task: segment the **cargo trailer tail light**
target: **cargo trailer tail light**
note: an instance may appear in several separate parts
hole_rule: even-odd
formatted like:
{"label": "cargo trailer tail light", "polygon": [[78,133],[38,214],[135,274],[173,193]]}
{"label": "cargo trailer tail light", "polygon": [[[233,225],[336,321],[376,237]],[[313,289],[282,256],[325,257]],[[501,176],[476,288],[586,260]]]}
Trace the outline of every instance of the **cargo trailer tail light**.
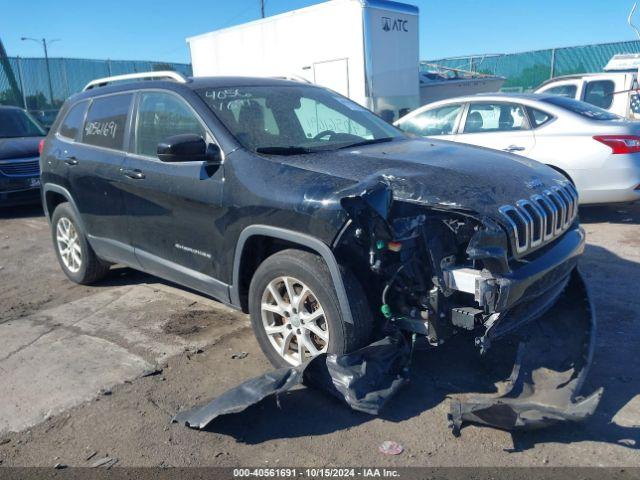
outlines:
{"label": "cargo trailer tail light", "polygon": [[612,149],[612,154],[627,154],[640,152],[640,137],[631,135],[605,135],[601,136],[594,136],[593,139],[608,146]]}
{"label": "cargo trailer tail light", "polygon": [[45,140],[43,139],[39,141],[38,148],[39,155],[41,155],[43,150]]}

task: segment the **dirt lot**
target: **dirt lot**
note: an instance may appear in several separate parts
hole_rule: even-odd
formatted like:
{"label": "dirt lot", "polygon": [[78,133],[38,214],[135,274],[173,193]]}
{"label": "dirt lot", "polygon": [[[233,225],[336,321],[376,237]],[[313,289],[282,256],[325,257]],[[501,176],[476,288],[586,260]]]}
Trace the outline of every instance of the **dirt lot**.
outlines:
{"label": "dirt lot", "polygon": [[[107,281],[92,287],[74,285],[64,277],[54,257],[47,223],[37,207],[0,212],[0,385],[0,462],[4,465],[52,466],[57,463],[87,466],[107,456],[127,466],[296,466],[359,465],[498,466],[551,465],[638,466],[640,439],[640,293],[640,205],[620,207],[583,209],[581,217],[588,234],[589,244],[581,266],[593,295],[599,322],[598,348],[587,388],[604,385],[606,391],[596,415],[583,425],[564,425],[544,431],[512,434],[486,428],[466,427],[460,438],[454,438],[446,425],[447,395],[473,389],[473,378],[482,378],[486,368],[465,345],[455,341],[438,350],[417,352],[412,381],[378,419],[351,411],[329,398],[302,388],[282,397],[279,406],[273,401],[251,409],[246,416],[218,420],[210,431],[200,432],[169,422],[174,412],[192,406],[270,368],[255,342],[246,317],[205,298],[129,269],[117,268]],[[384,440],[398,441],[406,449],[397,457],[382,456],[376,448]],[[249,353],[245,358],[233,358],[239,352]]]}

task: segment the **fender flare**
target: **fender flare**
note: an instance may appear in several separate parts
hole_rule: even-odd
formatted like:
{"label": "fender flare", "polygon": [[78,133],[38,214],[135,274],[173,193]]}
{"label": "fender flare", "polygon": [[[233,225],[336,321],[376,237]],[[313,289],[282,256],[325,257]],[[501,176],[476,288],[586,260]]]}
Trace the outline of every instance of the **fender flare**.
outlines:
{"label": "fender flare", "polygon": [[86,231],[84,223],[82,217],[74,199],[70,192],[65,188],[57,184],[46,183],[42,186],[43,196],[43,208],[46,216],[49,221],[51,221],[51,216],[53,212],[49,212],[46,199],[47,192],[54,192],[59,194],[63,196],[70,203],[76,214],[81,228]]}
{"label": "fender flare", "polygon": [[309,235],[294,231],[266,225],[252,225],[245,228],[240,235],[237,242],[234,256],[232,284],[230,288],[230,296],[232,304],[240,307],[240,294],[239,290],[240,274],[240,266],[245,244],[250,237],[258,235],[276,238],[301,245],[313,251],[322,257],[328,267],[338,299],[343,319],[347,323],[353,324],[352,312],[338,264],[332,251],[325,243]]}

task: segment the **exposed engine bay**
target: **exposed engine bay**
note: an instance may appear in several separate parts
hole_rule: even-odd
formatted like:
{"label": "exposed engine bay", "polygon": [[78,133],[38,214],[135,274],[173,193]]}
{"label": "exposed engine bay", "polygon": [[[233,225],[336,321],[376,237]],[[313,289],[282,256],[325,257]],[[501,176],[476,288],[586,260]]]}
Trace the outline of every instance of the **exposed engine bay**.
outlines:
{"label": "exposed engine bay", "polygon": [[426,209],[422,206],[406,202],[393,202],[390,189],[382,182],[360,195],[344,198],[341,203],[352,219],[337,241],[336,256],[350,267],[367,287],[370,302],[377,307],[385,318],[402,330],[425,336],[432,346],[440,345],[457,332],[474,331],[476,343],[483,353],[494,340],[544,313],[557,299],[565,287],[583,246],[578,245],[573,253],[556,265],[539,252],[535,261],[510,259],[507,235],[494,220],[453,209]]}

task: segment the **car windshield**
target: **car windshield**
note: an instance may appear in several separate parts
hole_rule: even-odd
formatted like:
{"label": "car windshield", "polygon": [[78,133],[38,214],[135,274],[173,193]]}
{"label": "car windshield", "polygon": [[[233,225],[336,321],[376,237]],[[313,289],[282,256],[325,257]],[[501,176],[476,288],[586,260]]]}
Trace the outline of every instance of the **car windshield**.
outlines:
{"label": "car windshield", "polygon": [[0,108],[0,138],[33,137],[46,135],[45,133],[35,120],[26,112],[20,109],[8,108]]}
{"label": "car windshield", "polygon": [[358,104],[333,92],[318,87],[301,85],[297,86],[265,86],[206,88],[197,91],[224,125],[245,148],[258,153],[278,155],[291,155],[338,149],[391,141],[404,135],[400,131]]}
{"label": "car windshield", "polygon": [[543,102],[563,108],[581,116],[594,120],[602,121],[611,120],[618,120],[622,118],[608,111],[588,103],[565,97],[553,95],[542,100]]}

